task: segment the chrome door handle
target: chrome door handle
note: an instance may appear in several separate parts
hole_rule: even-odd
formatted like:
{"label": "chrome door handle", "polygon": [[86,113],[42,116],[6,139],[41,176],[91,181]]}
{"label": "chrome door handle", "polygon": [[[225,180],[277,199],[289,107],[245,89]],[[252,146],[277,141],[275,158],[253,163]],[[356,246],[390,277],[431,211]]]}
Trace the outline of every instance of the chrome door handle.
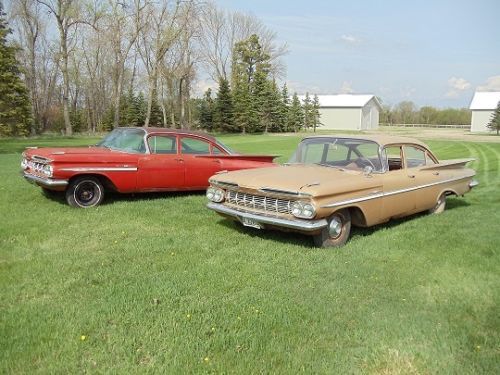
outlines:
{"label": "chrome door handle", "polygon": [[212,161],[215,163],[219,164],[222,162],[220,160],[217,159]]}
{"label": "chrome door handle", "polygon": [[184,159],[180,158],[176,158],[173,160],[180,162],[184,162]]}
{"label": "chrome door handle", "polygon": [[441,173],[438,172],[434,172],[433,175],[437,176]]}
{"label": "chrome door handle", "polygon": [[409,178],[415,178],[415,175],[408,175]]}

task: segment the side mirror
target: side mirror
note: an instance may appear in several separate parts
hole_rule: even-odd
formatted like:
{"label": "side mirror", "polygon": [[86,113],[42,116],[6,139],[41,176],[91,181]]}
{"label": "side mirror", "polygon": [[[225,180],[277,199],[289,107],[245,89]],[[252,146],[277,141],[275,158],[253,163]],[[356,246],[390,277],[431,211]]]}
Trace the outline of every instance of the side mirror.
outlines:
{"label": "side mirror", "polygon": [[363,169],[363,171],[364,175],[368,177],[369,175],[370,177],[373,170],[373,167],[369,166],[365,166]]}

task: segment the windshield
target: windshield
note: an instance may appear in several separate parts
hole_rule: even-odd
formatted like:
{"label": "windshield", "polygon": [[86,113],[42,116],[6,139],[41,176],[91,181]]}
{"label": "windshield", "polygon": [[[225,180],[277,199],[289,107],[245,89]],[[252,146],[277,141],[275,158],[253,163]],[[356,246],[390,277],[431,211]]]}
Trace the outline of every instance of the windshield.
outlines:
{"label": "windshield", "polygon": [[375,172],[382,172],[382,166],[379,155],[379,145],[375,142],[366,140],[351,138],[321,137],[305,139],[301,142],[289,162],[291,164],[316,164],[324,166],[342,169],[357,170],[361,171],[368,166]]}
{"label": "windshield", "polygon": [[111,149],[134,153],[145,153],[146,149],[144,141],[144,137],[145,133],[143,129],[134,129],[125,128],[121,129],[115,129],[110,133],[102,140],[96,146],[105,147]]}

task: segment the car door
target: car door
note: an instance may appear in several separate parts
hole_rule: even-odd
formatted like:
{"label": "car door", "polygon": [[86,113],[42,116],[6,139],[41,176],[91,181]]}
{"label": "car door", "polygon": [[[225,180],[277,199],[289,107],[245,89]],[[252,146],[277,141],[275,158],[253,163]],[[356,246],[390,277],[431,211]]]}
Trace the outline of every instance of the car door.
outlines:
{"label": "car door", "polygon": [[199,137],[187,136],[180,136],[180,155],[186,169],[185,187],[191,189],[200,188],[204,188],[208,186],[208,179],[217,172],[223,169],[222,160],[216,157],[204,158],[203,155],[212,155],[212,149],[216,150],[218,154],[220,151],[208,141]]}
{"label": "car door", "polygon": [[180,190],[184,187],[185,181],[185,167],[181,157],[178,153],[178,141],[176,135],[150,135],[147,139],[150,153],[142,156],[139,161],[138,178],[138,190],[145,191]]}
{"label": "car door", "polygon": [[440,182],[447,178],[447,172],[434,169],[421,168],[427,165],[435,165],[435,162],[426,151],[426,150],[418,146],[410,145],[404,145],[404,151],[405,157],[408,168],[414,176],[416,187],[416,206],[417,210],[424,210],[435,205],[436,202],[441,190],[441,186]]}
{"label": "car door", "polygon": [[403,145],[385,146],[384,153],[387,160],[388,171],[383,176],[383,200],[382,215],[385,219],[403,216],[410,214],[416,210],[416,187],[418,178],[413,168],[407,168],[407,164],[404,156]]}

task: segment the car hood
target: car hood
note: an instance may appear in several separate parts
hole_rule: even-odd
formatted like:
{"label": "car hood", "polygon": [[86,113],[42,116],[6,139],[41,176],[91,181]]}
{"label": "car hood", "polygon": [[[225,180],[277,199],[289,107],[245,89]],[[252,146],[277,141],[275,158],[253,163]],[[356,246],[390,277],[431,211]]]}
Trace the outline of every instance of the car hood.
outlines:
{"label": "car hood", "polygon": [[349,191],[359,191],[376,187],[380,185],[380,178],[377,174],[365,175],[363,172],[346,170],[314,165],[290,165],[285,166],[236,171],[212,176],[211,181],[217,184],[232,186],[238,185],[239,188],[246,189],[258,190],[266,192],[280,194],[292,194],[296,195],[305,194],[316,196],[326,195]]}
{"label": "car hood", "polygon": [[34,156],[48,159],[55,162],[118,162],[135,160],[139,154],[132,154],[121,151],[108,149],[108,148],[93,146],[86,147],[49,148],[27,148],[24,153],[26,157],[30,158]]}

